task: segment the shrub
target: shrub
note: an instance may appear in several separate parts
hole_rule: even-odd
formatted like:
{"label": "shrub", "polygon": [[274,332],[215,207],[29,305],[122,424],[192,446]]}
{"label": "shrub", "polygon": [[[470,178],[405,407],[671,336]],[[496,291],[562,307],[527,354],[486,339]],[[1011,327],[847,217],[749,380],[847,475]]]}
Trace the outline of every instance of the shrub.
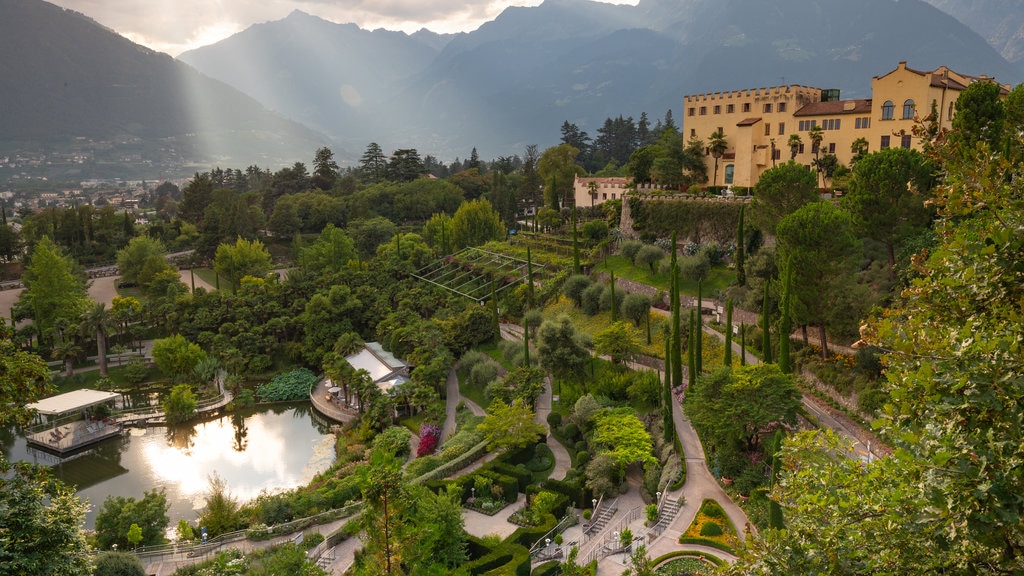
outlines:
{"label": "shrub", "polygon": [[633,260],[634,265],[639,268],[647,268],[651,274],[655,274],[656,265],[665,257],[665,252],[659,247],[652,245],[645,245],[637,252]]}
{"label": "shrub", "polygon": [[475,365],[470,371],[468,383],[473,387],[478,388],[485,388],[487,385],[496,380],[499,370],[499,366],[489,359]]}
{"label": "shrub", "polygon": [[163,403],[163,408],[168,423],[175,424],[186,422],[191,418],[195,411],[198,403],[195,395],[188,384],[178,384],[173,387],[169,396]]}
{"label": "shrub", "polygon": [[700,536],[714,537],[721,536],[723,533],[722,527],[718,524],[714,522],[707,522],[702,525],[700,531]]}
{"label": "shrub", "polygon": [[142,358],[138,357],[133,357],[128,362],[124,369],[124,373],[126,381],[131,384],[138,384],[145,380],[149,370]]}
{"label": "shrub", "polygon": [[601,311],[601,306],[602,296],[608,288],[602,284],[594,284],[586,288],[582,293],[580,306],[583,312],[589,316],[593,316],[597,314]]}
{"label": "shrub", "polygon": [[563,294],[571,300],[578,306],[582,306],[582,295],[591,285],[591,281],[589,277],[585,275],[580,274],[570,276],[565,282],[563,286]]}
{"label": "shrub", "polygon": [[562,415],[558,412],[551,412],[547,415],[546,420],[548,425],[550,429],[555,429],[561,426],[562,419]]}
{"label": "shrub", "polygon": [[374,439],[372,445],[372,449],[374,453],[383,453],[402,458],[406,457],[410,452],[410,444],[411,432],[406,428],[399,426],[393,426],[378,434]]}
{"label": "shrub", "polygon": [[726,516],[725,512],[717,502],[712,500],[707,500],[703,503],[701,511],[707,516],[711,518],[725,518]]}
{"label": "shrub", "polygon": [[315,547],[325,540],[325,538],[323,534],[316,532],[307,534],[303,537],[302,547],[307,550],[309,550]]}
{"label": "shrub", "polygon": [[590,457],[590,453],[587,451],[580,451],[576,453],[576,462],[577,466],[585,466],[589,461]]}
{"label": "shrub", "polygon": [[585,223],[581,229],[582,236],[588,240],[590,244],[598,242],[606,238],[609,230],[606,222],[602,220],[592,220]]}
{"label": "shrub", "polygon": [[146,573],[145,568],[138,556],[132,553],[124,552],[102,552],[96,555],[93,574],[97,576],[145,576]]}
{"label": "shrub", "polygon": [[622,242],[620,250],[622,256],[626,258],[631,262],[635,259],[636,255],[644,245],[642,242],[633,240]]}
{"label": "shrub", "polygon": [[565,437],[571,440],[574,440],[579,437],[579,428],[574,422],[569,422],[563,427],[562,432]]}

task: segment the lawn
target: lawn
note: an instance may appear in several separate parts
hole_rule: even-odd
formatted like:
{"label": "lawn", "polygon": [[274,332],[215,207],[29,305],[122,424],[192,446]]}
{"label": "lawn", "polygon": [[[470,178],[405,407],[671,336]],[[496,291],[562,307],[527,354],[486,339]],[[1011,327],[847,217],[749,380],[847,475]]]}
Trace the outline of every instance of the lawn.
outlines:
{"label": "lawn", "polygon": [[[655,287],[664,292],[668,292],[670,285],[670,273],[657,271],[652,275],[649,269],[634,266],[630,261],[621,255],[614,255],[609,257],[595,267],[595,271],[614,272],[616,276]],[[720,265],[711,269],[703,284],[702,293],[706,298],[718,293],[735,283],[735,271],[724,265]],[[681,278],[680,287],[680,294],[697,297],[697,282],[686,278]]]}
{"label": "lawn", "polygon": [[[217,275],[212,269],[206,268],[195,268],[194,271],[195,275],[200,278],[211,286],[217,288]],[[221,288],[230,288],[230,284],[226,278],[221,277]]]}

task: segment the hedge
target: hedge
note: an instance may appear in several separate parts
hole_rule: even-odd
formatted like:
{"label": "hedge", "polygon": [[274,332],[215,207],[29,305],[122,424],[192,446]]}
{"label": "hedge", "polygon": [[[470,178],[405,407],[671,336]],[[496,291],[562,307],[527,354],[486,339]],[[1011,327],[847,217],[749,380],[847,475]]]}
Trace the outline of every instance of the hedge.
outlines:
{"label": "hedge", "polygon": [[715,548],[734,555],[736,552],[734,548],[725,544],[721,543],[717,541],[703,538],[689,537],[679,537],[679,544],[690,544],[703,545]]}
{"label": "hedge", "polygon": [[529,549],[522,546],[516,545],[507,540],[492,548],[488,547],[479,537],[469,536],[467,550],[471,559],[460,568],[473,575],[486,574],[513,574],[517,576],[530,576],[530,560]]}
{"label": "hedge", "polygon": [[665,237],[670,236],[674,230],[682,241],[699,239],[703,242],[715,240],[724,245],[728,245],[734,238],[740,210],[746,203],[735,201],[708,200],[696,198],[659,199],[643,200],[634,197],[630,199],[630,207],[635,230]]}

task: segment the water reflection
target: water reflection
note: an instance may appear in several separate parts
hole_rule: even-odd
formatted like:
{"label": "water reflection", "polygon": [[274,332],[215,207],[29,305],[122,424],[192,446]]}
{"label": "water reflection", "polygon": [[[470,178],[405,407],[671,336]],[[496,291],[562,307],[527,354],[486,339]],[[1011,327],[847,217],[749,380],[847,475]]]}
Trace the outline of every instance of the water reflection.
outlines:
{"label": "water reflection", "polygon": [[245,418],[240,414],[234,414],[232,417],[232,424],[234,431],[234,441],[233,449],[237,452],[244,452],[247,448],[248,444],[247,440],[248,430],[245,424]]}
{"label": "water reflection", "polygon": [[224,479],[231,493],[241,501],[252,499],[262,491],[274,492],[304,484],[333,463],[334,436],[329,433],[329,424],[314,421],[307,405],[278,405],[265,410],[232,415],[188,426],[132,428],[126,436],[102,443],[75,457],[64,459],[27,447],[22,436],[0,430],[0,445],[12,460],[31,461],[52,466],[59,477],[77,486],[79,495],[89,500],[91,508],[86,521],[87,528],[92,526],[97,510],[109,494],[141,498],[145,490],[164,487],[171,507],[168,514],[173,525],[182,518],[192,521],[205,504],[209,476],[215,474]]}

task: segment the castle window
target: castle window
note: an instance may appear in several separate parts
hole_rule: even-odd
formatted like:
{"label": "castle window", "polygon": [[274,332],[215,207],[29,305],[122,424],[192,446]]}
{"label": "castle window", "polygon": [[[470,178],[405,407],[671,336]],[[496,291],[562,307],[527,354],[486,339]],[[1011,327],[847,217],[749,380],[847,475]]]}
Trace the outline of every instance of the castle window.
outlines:
{"label": "castle window", "polygon": [[728,104],[726,107],[726,112],[729,113],[734,113],[735,108],[734,104]]}
{"label": "castle window", "polygon": [[887,100],[882,107],[882,114],[881,118],[884,120],[892,120],[894,115],[894,102]]}
{"label": "castle window", "polygon": [[780,122],[779,124],[778,122],[778,134],[780,135],[784,135],[785,133],[785,124],[784,122]]}
{"label": "castle window", "polygon": [[701,106],[699,109],[699,115],[701,115],[702,116],[707,114],[707,107],[705,106]]}
{"label": "castle window", "polygon": [[914,119],[914,114],[915,104],[912,99],[908,99],[904,102],[903,109],[903,114],[902,119]]}
{"label": "castle window", "polygon": [[719,105],[715,105],[713,108],[713,113],[716,114],[716,115],[721,113],[721,106]]}
{"label": "castle window", "polygon": [[695,138],[696,136],[696,130],[692,128],[691,128],[690,132],[690,136],[691,138]]}
{"label": "castle window", "polygon": [[888,135],[882,135],[881,138],[880,145],[880,149],[886,149],[890,148],[890,136]]}
{"label": "castle window", "polygon": [[772,104],[770,103],[765,103],[764,106],[764,113],[771,113],[772,111]]}
{"label": "castle window", "polygon": [[948,107],[947,120],[952,120],[954,111],[954,102],[950,102]]}
{"label": "castle window", "polygon": [[786,110],[786,103],[784,102],[780,102],[777,107],[777,111],[780,112],[785,112]]}
{"label": "castle window", "polygon": [[745,113],[750,112],[750,103],[744,103],[742,109],[743,112]]}
{"label": "castle window", "polygon": [[734,172],[735,168],[733,164],[727,164],[725,167],[725,184],[729,185],[733,184],[734,178]]}
{"label": "castle window", "polygon": [[835,153],[836,145],[835,143],[829,143],[828,148],[828,152],[829,154],[833,154]]}
{"label": "castle window", "polygon": [[695,116],[696,110],[694,107],[690,107],[689,109],[688,107],[688,116]]}
{"label": "castle window", "polygon": [[765,122],[764,129],[764,135],[766,136],[770,136],[771,134],[771,124],[767,122]]}
{"label": "castle window", "polygon": [[911,147],[911,135],[902,135],[901,140],[901,147],[905,149],[910,149]]}

